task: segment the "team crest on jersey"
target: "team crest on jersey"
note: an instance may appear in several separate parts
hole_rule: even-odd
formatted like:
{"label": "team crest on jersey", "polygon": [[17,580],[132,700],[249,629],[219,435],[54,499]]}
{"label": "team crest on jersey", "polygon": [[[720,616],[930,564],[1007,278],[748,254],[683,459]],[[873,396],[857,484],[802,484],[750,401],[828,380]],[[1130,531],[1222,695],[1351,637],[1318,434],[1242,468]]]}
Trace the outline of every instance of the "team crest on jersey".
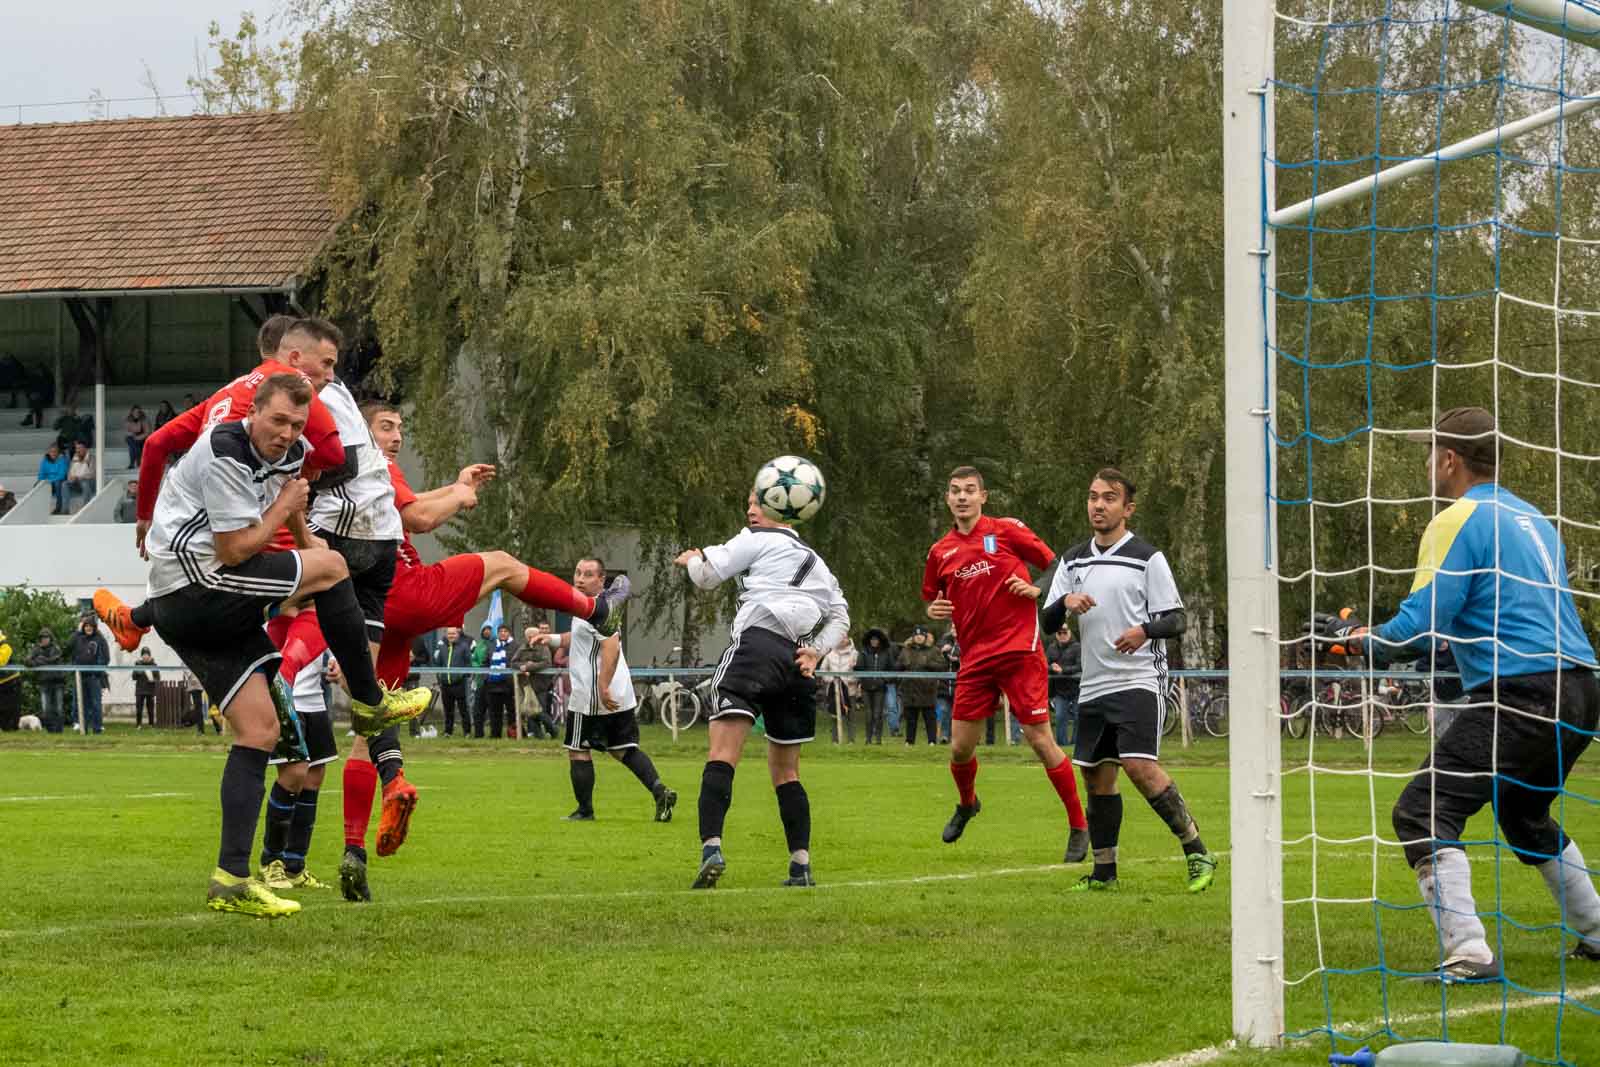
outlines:
{"label": "team crest on jersey", "polygon": [[222,397],[209,411],[206,418],[206,426],[209,427],[217,424],[225,420],[231,411],[232,405],[232,397]]}
{"label": "team crest on jersey", "polygon": [[983,545],[985,552],[992,554],[997,551],[997,539],[996,535],[991,534],[983,536]]}

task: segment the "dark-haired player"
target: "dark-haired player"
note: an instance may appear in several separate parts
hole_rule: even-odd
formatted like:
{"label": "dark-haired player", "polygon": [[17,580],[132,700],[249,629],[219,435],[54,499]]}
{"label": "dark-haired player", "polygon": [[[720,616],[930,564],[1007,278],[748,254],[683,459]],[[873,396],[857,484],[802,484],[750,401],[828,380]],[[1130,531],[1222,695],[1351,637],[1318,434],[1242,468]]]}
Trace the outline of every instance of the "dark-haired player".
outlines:
{"label": "dark-haired player", "polygon": [[[566,710],[564,746],[568,751],[570,779],[578,807],[565,819],[569,821],[593,821],[594,751],[605,752],[628,768],[654,798],[656,822],[670,822],[678,795],[664,783],[648,755],[640,748],[638,723],[635,714],[637,702],[626,659],[621,648],[621,633],[603,634],[582,619],[574,618],[569,633],[544,635],[543,641],[552,646],[568,648],[571,691]],[[605,566],[598,557],[583,557],[576,564],[572,587],[585,594],[599,595],[604,588]]]}
{"label": "dark-haired player", "polygon": [[355,661],[349,672],[353,720],[374,731],[421,714],[431,698],[428,690],[384,691],[365,656],[363,624],[344,560],[324,547],[276,552],[264,550],[279,529],[287,526],[299,544],[312,543],[303,521],[309,486],[300,476],[307,450],[301,438],[314,394],[302,376],[287,373],[269,376],[257,386],[245,419],[213,424],[174,467],[157,506],[147,541],[152,562],[146,604],[157,632],[194,672],[232,724],[236,739],[223,771],[221,786],[222,830],[217,869],[209,880],[209,908],[271,918],[291,914],[300,906],[278,898],[249,872],[250,843],[262,801],[264,768],[291,714],[278,706],[270,679],[280,657],[262,626],[266,614],[287,598],[310,597],[316,604],[330,647]]}
{"label": "dark-haired player", "polygon": [[709,750],[698,803],[702,853],[693,889],[713,889],[727,866],[721,845],[726,813],[731,805],[733,779],[745,740],[759,715],[765,723],[769,772],[791,858],[784,886],[814,886],[809,852],[811,823],[809,798],[798,777],[801,745],[814,739],[817,683],[813,673],[824,649],[833,648],[849,629],[848,606],[836,579],[820,556],[787,525],[771,519],[758,507],[753,491],[747,498],[746,528],[725,544],[683,551],[675,560],[703,590],[737,578],[742,588],[729,644],[714,673],[714,706],[709,719]]}
{"label": "dark-haired player", "polygon": [[1186,860],[1189,892],[1199,892],[1211,886],[1218,860],[1204,846],[1196,824],[1175,784],[1159,764],[1163,689],[1167,680],[1163,640],[1181,635],[1187,626],[1182,602],[1165,556],[1126,528],[1135,508],[1133,483],[1121,472],[1108,467],[1099,471],[1089,486],[1087,509],[1093,536],[1065,551],[1045,603],[1044,627],[1057,630],[1069,611],[1079,618],[1083,664],[1074,762],[1082,768],[1089,795],[1089,832],[1095,867],[1071,891],[1114,889],[1117,885],[1117,848],[1123,811],[1117,780],[1119,765],[1180,842]]}
{"label": "dark-haired player", "polygon": [[1069,816],[1069,832],[1064,862],[1081,862],[1088,850],[1086,824],[1070,762],[1054,740],[1049,722],[1048,675],[1037,618],[1038,587],[1031,583],[1028,566],[1043,570],[1053,561],[1053,552],[1019,519],[986,517],[982,511],[988,496],[981,473],[973,466],[960,466],[950,473],[945,497],[955,527],[929,549],[921,589],[930,619],[953,621],[963,647],[952,711],[950,770],[958,791],[958,803],[941,836],[946,843],[955,842],[982,808],[974,786],[979,764],[974,752],[982,734],[982,723],[994,715],[1002,694],[1006,697],[1028,743],[1038,757]]}

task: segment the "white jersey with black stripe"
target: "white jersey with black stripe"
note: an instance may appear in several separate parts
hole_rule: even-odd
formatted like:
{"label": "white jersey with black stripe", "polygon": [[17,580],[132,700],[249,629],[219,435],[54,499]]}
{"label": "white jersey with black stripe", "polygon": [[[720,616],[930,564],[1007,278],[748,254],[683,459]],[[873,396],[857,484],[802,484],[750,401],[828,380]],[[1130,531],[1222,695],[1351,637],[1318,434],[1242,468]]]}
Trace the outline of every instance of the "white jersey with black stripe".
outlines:
{"label": "white jersey with black stripe", "polygon": [[571,694],[567,704],[568,711],[589,715],[599,715],[631,711],[638,705],[625,655],[619,650],[617,664],[607,692],[618,705],[616,709],[607,708],[602,700],[598,682],[602,645],[607,639],[585,621],[574,618],[570,634],[569,671]]}
{"label": "white jersey with black stripe", "polygon": [[387,458],[379,448],[351,393],[342,382],[333,379],[320,392],[318,397],[333,417],[341,442],[357,449],[357,471],[351,479],[334,489],[315,493],[309,513],[310,524],[315,530],[357,540],[380,541],[400,541],[404,533],[399,513],[394,504],[395,497]]}
{"label": "white jersey with black stripe", "polygon": [[1159,693],[1166,682],[1165,640],[1148,640],[1133,654],[1120,653],[1114,646],[1121,634],[1161,614],[1184,606],[1165,555],[1129,531],[1112,546],[1102,548],[1091,538],[1061,553],[1059,566],[1044,603],[1048,606],[1072,592],[1090,595],[1096,605],[1078,618],[1082,655],[1081,703],[1122,690],[1141,689]]}
{"label": "white jersey with black stripe", "polygon": [[148,581],[148,595],[153,598],[193,584],[221,586],[215,574],[223,565],[215,551],[214,534],[241,530],[256,524],[278,495],[286,481],[300,475],[306,452],[304,439],[296,439],[281,460],[269,461],[260,455],[249,440],[249,420],[220,423],[208,428],[169,472],[161,487],[145,544],[152,563]]}
{"label": "white jersey with black stripe", "polygon": [[690,560],[690,578],[705,589],[737,577],[742,585],[738,609],[730,633],[736,639],[746,628],[762,627],[797,643],[824,650],[833,648],[849,629],[848,605],[837,580],[819,554],[788,527],[748,527],[728,542],[704,549],[700,559]]}

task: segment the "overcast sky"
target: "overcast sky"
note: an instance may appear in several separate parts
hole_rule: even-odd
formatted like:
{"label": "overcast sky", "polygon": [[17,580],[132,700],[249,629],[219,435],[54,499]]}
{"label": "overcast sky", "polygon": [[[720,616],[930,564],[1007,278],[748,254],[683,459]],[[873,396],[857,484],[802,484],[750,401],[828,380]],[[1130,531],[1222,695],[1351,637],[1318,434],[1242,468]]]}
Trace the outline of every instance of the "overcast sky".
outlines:
{"label": "overcast sky", "polygon": [[[237,28],[239,12],[248,6],[263,20],[277,8],[276,0],[91,0],[0,0],[0,40],[5,46],[0,65],[0,123],[28,122],[73,121],[92,117],[84,103],[53,107],[16,106],[82,100],[98,89],[107,98],[148,97],[149,91],[141,82],[147,62],[163,95],[187,93],[185,79],[195,71],[195,47],[205,45],[208,23],[217,20],[228,33]],[[154,102],[110,103],[113,117],[156,114]],[[188,100],[167,101],[168,113],[186,113],[191,109]]]}

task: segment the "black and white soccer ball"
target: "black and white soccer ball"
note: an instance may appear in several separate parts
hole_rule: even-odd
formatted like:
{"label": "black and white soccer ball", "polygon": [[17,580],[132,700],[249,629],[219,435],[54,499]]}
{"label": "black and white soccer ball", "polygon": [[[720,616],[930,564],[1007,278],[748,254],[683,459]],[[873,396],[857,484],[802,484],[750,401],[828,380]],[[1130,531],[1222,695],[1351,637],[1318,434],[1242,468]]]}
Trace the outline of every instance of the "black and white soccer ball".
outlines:
{"label": "black and white soccer ball", "polygon": [[784,455],[769,461],[758,470],[753,489],[759,506],[767,516],[777,522],[788,523],[802,522],[814,516],[822,507],[826,493],[825,478],[817,465],[802,457]]}

